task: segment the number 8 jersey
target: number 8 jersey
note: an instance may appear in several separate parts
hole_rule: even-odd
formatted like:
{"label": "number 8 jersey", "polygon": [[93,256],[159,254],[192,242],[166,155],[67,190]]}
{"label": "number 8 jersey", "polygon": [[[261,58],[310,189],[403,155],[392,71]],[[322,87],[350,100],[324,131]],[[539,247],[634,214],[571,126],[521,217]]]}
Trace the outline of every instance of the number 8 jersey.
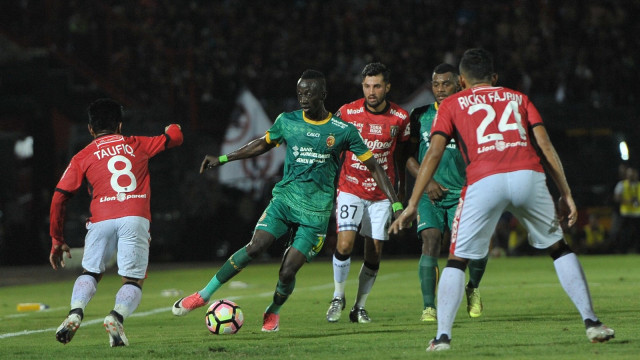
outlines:
{"label": "number 8 jersey", "polygon": [[540,114],[527,96],[517,91],[502,87],[478,86],[454,94],[442,101],[432,126],[431,133],[443,135],[449,139],[455,137],[460,151],[467,165],[467,186],[489,175],[520,170],[530,170],[544,172],[540,159],[532,143],[531,132],[532,128],[543,124]]}
{"label": "number 8 jersey", "polygon": [[139,216],[151,220],[150,207],[150,184],[148,164],[149,159],[164,150],[182,144],[183,136],[179,127],[175,124],[168,127],[165,134],[153,137],[137,136],[126,136],[114,134],[98,137],[72,158],[56,187],[51,208],[50,235],[55,239],[63,241],[64,203],[79,190],[85,178],[91,199],[90,210],[91,214],[90,221],[95,222],[128,216]]}

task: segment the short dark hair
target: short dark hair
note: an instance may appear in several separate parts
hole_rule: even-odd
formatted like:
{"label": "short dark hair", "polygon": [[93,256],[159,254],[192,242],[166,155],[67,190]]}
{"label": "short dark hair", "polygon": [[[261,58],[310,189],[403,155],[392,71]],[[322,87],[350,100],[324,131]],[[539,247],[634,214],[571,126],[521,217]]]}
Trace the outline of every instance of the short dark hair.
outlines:
{"label": "short dark hair", "polygon": [[475,80],[490,80],[494,74],[493,57],[489,51],[479,48],[473,48],[465,51],[462,57],[459,67],[461,73],[464,73],[465,76]]}
{"label": "short dark hair", "polygon": [[446,63],[441,63],[434,68],[433,73],[436,74],[442,74],[449,73],[449,72],[455,75],[459,75],[458,70],[456,67],[450,64]]}
{"label": "short dark hair", "polygon": [[102,98],[91,103],[88,109],[89,122],[94,132],[98,132],[106,130],[112,131],[116,131],[123,118],[123,106],[111,99]]}
{"label": "short dark hair", "polygon": [[379,62],[370,63],[365,66],[361,73],[362,80],[363,79],[368,76],[376,76],[381,74],[383,75],[383,79],[386,83],[390,83],[390,70],[383,64]]}
{"label": "short dark hair", "polygon": [[319,71],[311,69],[306,69],[302,74],[300,78],[303,79],[318,79],[325,80],[325,77],[323,73]]}

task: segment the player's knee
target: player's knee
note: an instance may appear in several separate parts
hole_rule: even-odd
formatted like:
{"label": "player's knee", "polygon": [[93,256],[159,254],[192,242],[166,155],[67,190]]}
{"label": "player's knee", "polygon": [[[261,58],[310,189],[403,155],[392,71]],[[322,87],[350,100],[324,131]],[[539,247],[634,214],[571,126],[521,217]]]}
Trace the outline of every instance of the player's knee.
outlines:
{"label": "player's knee", "polygon": [[467,262],[465,261],[460,260],[456,259],[449,259],[447,262],[446,267],[449,267],[459,269],[464,272],[466,270]]}
{"label": "player's knee", "polygon": [[429,231],[431,229],[428,229],[421,232],[422,247],[422,251],[423,255],[432,256],[439,256],[440,251],[441,235],[435,232]]}
{"label": "player's knee", "polygon": [[344,261],[350,258],[351,253],[341,253],[337,248],[334,252],[334,256],[337,260],[342,261]]}
{"label": "player's knee", "polygon": [[126,285],[130,285],[140,288],[138,289],[142,289],[142,286],[144,279],[140,279],[123,276],[122,278],[123,282],[123,286]]}
{"label": "player's knee", "polygon": [[295,281],[296,271],[290,267],[287,267],[283,266],[280,271],[279,274],[279,279],[281,283],[287,284],[291,283]]}
{"label": "player's knee", "polygon": [[549,254],[554,261],[561,257],[571,253],[573,253],[573,251],[568,245],[563,238],[552,245],[548,248],[549,252]]}
{"label": "player's knee", "polygon": [[85,270],[83,273],[83,275],[88,275],[92,277],[98,282],[101,280],[102,276],[102,274],[101,273],[97,273],[91,272]]}

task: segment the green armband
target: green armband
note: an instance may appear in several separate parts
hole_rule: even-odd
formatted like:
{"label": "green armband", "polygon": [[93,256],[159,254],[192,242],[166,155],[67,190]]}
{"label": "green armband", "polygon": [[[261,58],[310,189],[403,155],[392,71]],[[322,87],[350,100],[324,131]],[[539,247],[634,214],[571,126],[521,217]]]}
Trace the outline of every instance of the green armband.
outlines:
{"label": "green armband", "polygon": [[402,203],[400,202],[396,202],[392,204],[393,213],[404,209]]}
{"label": "green armband", "polygon": [[224,164],[224,163],[228,162],[228,160],[227,155],[221,155],[223,156],[219,156],[219,162],[220,164]]}

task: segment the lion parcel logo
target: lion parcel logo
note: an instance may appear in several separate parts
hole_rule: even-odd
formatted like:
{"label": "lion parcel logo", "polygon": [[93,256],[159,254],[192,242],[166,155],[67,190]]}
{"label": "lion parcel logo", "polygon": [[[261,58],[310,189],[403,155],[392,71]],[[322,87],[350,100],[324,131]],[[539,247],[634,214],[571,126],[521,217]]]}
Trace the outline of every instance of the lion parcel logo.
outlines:
{"label": "lion parcel logo", "polygon": [[332,147],[335,145],[335,138],[333,134],[332,134],[327,137],[326,142],[327,147],[331,148]]}

